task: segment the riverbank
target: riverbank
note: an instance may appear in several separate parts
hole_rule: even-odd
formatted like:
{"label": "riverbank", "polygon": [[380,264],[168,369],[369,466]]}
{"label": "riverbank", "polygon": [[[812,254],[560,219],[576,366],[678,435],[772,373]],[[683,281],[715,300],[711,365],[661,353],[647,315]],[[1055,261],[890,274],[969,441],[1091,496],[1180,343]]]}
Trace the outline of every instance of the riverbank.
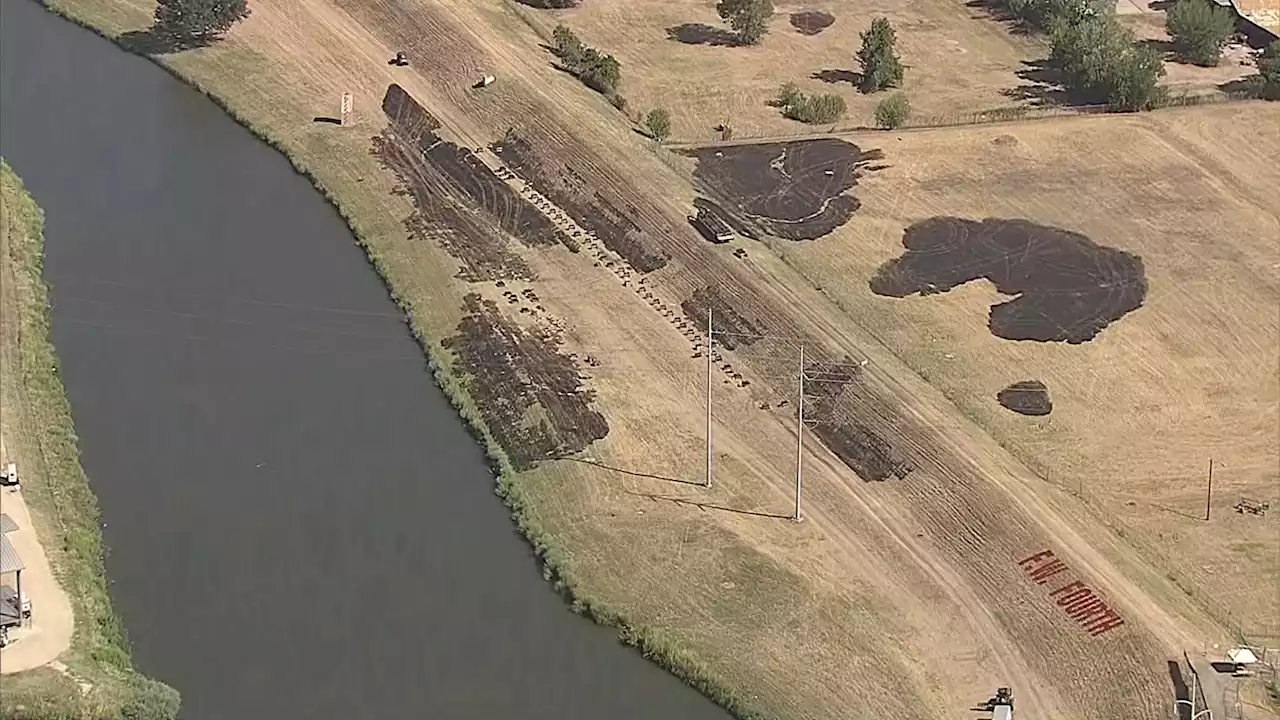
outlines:
{"label": "riverbank", "polygon": [[143,718],[158,720],[176,717],[179,701],[178,692],[133,671],[124,629],[111,608],[105,574],[97,502],[81,471],[70,408],[58,375],[57,359],[49,337],[48,293],[41,274],[43,247],[43,214],[8,165],[0,162],[5,250],[1,259],[5,291],[0,297],[5,325],[0,341],[6,451],[20,460],[23,494],[56,576],[70,597],[77,622],[71,644],[59,661],[66,671],[48,667],[6,676],[0,699],[0,716],[7,718]]}
{"label": "riverbank", "polygon": [[[549,528],[535,504],[554,502],[555,486],[567,482],[580,483],[590,475],[574,463],[561,463],[517,473],[509,456],[485,422],[481,410],[467,390],[468,381],[455,374],[441,342],[455,332],[465,315],[464,298],[470,289],[455,277],[456,260],[440,247],[424,245],[407,232],[401,218],[413,213],[413,206],[397,189],[396,180],[368,150],[368,139],[380,125],[375,107],[387,85],[378,77],[346,78],[362,114],[351,131],[318,132],[296,121],[315,103],[315,88],[300,89],[285,78],[266,72],[268,60],[248,43],[226,40],[211,48],[147,57],[214,101],[243,126],[284,155],[339,212],[381,278],[394,302],[404,311],[434,377],[487,454],[497,482],[497,492],[511,512],[513,521],[544,563],[544,574],[575,612],[618,631],[620,639],[742,720],[776,716],[738,694],[741,683],[731,682],[698,659],[674,633],[659,631],[635,620],[625,608],[594,593],[600,576],[579,570],[597,539],[567,538]],[[146,55],[143,29],[149,26],[153,3],[146,0],[45,0],[46,8],[113,41],[130,52]],[[576,555],[580,559],[576,566],[568,561]]]}

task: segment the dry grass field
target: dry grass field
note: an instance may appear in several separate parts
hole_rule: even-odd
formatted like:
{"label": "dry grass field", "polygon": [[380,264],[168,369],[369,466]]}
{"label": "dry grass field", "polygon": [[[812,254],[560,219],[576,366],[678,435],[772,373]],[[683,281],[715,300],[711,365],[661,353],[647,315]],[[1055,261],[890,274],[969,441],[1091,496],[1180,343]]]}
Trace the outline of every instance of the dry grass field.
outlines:
{"label": "dry grass field", "polygon": [[[875,335],[1047,480],[1084,493],[1181,586],[1224,621],[1274,637],[1280,604],[1274,589],[1280,574],[1280,517],[1234,513],[1232,506],[1242,498],[1280,501],[1280,380],[1276,364],[1280,340],[1280,172],[1273,160],[1280,151],[1280,106],[1250,104],[1144,115],[876,136],[875,141],[889,150],[892,165],[858,187],[864,211],[835,235],[786,251],[786,258],[827,291],[850,315],[873,323]],[[1141,255],[1150,291],[1144,305],[1082,345],[998,339],[986,330],[988,307],[1005,300],[987,282],[966,284],[946,294],[898,299],[875,296],[867,287],[878,266],[901,253],[902,227],[933,216],[1024,218],[1082,233],[1098,243]],[[1045,418],[1020,417],[996,404],[997,390],[1028,377],[1047,383],[1055,409]],[[1208,458],[1216,460],[1213,520],[1203,523]]]}
{"label": "dry grass field", "polygon": [[[899,51],[907,67],[905,88],[919,116],[974,112],[1013,104],[1001,91],[1023,84],[1016,74],[1026,61],[1042,56],[1048,49],[1039,39],[1013,34],[981,8],[950,0],[838,2],[823,0],[806,3],[777,2],[769,33],[758,47],[733,47],[713,42],[692,42],[711,33],[681,30],[681,26],[700,25],[727,32],[712,3],[704,0],[599,0],[569,11],[520,10],[520,15],[547,31],[560,21],[570,26],[588,44],[617,55],[623,67],[623,92],[637,111],[660,105],[672,111],[673,138],[710,139],[716,126],[729,118],[737,135],[764,135],[791,132],[803,127],[768,105],[784,82],[795,82],[806,92],[837,92],[850,105],[845,123],[872,125],[874,106],[884,95],[861,95],[850,80],[858,69],[856,58],[860,37],[875,16],[889,16],[897,32]],[[805,34],[791,24],[790,15],[805,12],[826,12],[835,21],[816,35]]]}
{"label": "dry grass field", "polygon": [[[864,206],[840,233],[783,254],[757,243],[708,244],[685,221],[695,193],[602,98],[551,67],[531,27],[502,0],[283,0],[253,4],[253,15],[218,45],[164,59],[293,156],[339,204],[434,352],[446,362],[445,384],[492,438],[512,439],[507,459],[534,467],[507,478],[523,524],[582,603],[631,627],[625,633],[747,718],[958,717],[1003,684],[1017,687],[1020,713],[1043,720],[1167,718],[1172,694],[1166,665],[1186,647],[1223,640],[1224,630],[1099,514],[1043,479],[973,422],[971,404],[947,399],[929,380],[955,395],[883,321],[917,300],[857,299],[878,308],[875,317],[847,310],[867,285],[863,266],[831,278],[815,269],[818,252],[863,238],[836,261],[884,262],[902,233],[901,184],[934,162],[957,169],[934,184],[928,213],[982,214],[970,203],[999,201],[977,184],[987,175],[1017,185],[998,156],[974,153],[969,165],[950,164],[947,134],[876,135],[859,143],[883,149],[885,168],[860,181]],[[804,440],[805,522],[790,522],[796,453],[795,354],[802,343],[813,374],[842,381],[813,393]],[[698,324],[709,305],[719,318],[714,387],[716,484],[702,489],[705,374]],[[115,35],[145,29],[153,4],[147,0],[59,0],[58,7]],[[1155,197],[1173,198],[1198,175],[1186,169],[1176,176],[1143,175],[1147,196],[1117,179],[1107,206],[1090,194],[1099,223]],[[1002,143],[1002,152],[1024,153],[1021,189],[1054,170],[1023,145]],[[1022,561],[1046,550],[1066,564],[1043,585]],[[334,114],[343,91],[354,93],[357,121],[346,128],[312,120]],[[559,244],[527,241],[531,213],[540,213],[562,233]],[[1212,151],[1214,132],[1205,129],[1156,159]],[[851,465],[889,459],[902,476],[867,482]],[[1126,163],[1079,140],[1080,165]],[[582,443],[580,418],[598,424],[593,411],[608,421],[605,439]],[[1177,206],[1225,217],[1210,200],[1191,194]],[[1110,327],[1088,350],[1143,318],[1144,307]],[[506,403],[476,403],[495,382],[511,388]],[[986,42],[1016,60],[1016,50],[995,26]],[[1100,632],[1067,609],[1121,621]],[[571,459],[547,460],[547,438],[566,444]],[[483,72],[500,78],[482,92],[469,88]],[[1248,184],[1218,171],[1211,188]],[[387,65],[396,50],[409,54],[409,69]],[[987,331],[950,329],[977,344]],[[1019,213],[1034,218],[1042,207],[1032,197]],[[1107,119],[1120,128],[1157,119]],[[1152,278],[1151,307],[1166,289]],[[1187,283],[1202,279],[1187,258]],[[484,339],[515,351],[487,351]]]}

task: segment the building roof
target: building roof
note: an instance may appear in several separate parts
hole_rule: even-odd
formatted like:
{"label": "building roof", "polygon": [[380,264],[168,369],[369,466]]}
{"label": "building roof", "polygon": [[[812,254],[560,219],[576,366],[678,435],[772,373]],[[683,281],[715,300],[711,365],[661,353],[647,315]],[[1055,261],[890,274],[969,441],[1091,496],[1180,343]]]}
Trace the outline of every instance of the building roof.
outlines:
{"label": "building roof", "polygon": [[14,531],[18,529],[19,527],[16,522],[7,514],[0,513],[0,534]]}
{"label": "building roof", "polygon": [[20,571],[25,568],[21,559],[6,536],[0,534],[0,574]]}
{"label": "building roof", "polygon": [[1238,13],[1256,25],[1263,28],[1280,37],[1280,0],[1231,0]]}

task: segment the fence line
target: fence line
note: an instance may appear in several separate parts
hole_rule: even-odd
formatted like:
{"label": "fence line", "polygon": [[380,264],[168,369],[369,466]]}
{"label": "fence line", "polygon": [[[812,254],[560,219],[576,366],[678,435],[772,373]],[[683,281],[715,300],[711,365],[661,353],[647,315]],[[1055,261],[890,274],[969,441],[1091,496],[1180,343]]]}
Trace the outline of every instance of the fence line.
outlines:
{"label": "fence line", "polygon": [[[1040,120],[1077,116],[1093,116],[1117,114],[1104,104],[1088,105],[1012,106],[967,112],[948,113],[910,118],[897,130],[918,130]],[[883,129],[861,124],[832,124],[824,130],[814,126],[796,127],[789,131],[750,133],[734,133],[731,140],[723,141],[712,138],[674,138],[665,143],[672,147],[694,147],[725,144],[742,144],[772,141],[781,141],[865,132],[879,132]],[[1167,98],[1147,113],[1167,108],[1255,101],[1260,97],[1255,90],[1235,90],[1198,94],[1182,94]]]}

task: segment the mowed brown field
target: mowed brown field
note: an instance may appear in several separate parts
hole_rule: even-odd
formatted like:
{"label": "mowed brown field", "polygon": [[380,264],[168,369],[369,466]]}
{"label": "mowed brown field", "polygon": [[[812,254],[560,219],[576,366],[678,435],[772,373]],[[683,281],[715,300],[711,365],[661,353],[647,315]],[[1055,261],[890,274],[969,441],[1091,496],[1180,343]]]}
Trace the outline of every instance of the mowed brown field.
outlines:
{"label": "mowed brown field", "polygon": [[[916,114],[923,116],[969,113],[1014,104],[1002,91],[1025,84],[1017,75],[1027,61],[1043,56],[1048,48],[1037,38],[1013,35],[982,8],[947,0],[837,2],[777,3],[769,32],[758,46],[734,47],[728,29],[716,13],[714,3],[701,0],[598,0],[567,11],[520,10],[520,15],[548,32],[559,22],[570,26],[587,44],[617,56],[623,67],[622,92],[636,112],[659,106],[671,110],[674,139],[706,139],[715,135],[713,128],[727,120],[739,136],[794,132],[806,126],[782,117],[778,109],[769,105],[784,82],[795,82],[805,92],[838,92],[850,107],[843,123],[873,125],[873,109],[884,94],[861,95],[854,84],[860,37],[875,17],[889,17],[896,31],[899,51],[907,68],[903,90],[911,97]],[[807,34],[792,23],[806,27],[803,14],[824,13],[834,21],[816,34]]]}
{"label": "mowed brown field", "polygon": [[[771,718],[957,717],[1003,684],[1017,687],[1020,713],[1051,720],[1167,717],[1172,697],[1166,664],[1185,648],[1221,640],[1221,630],[1104,522],[1012,456],[881,342],[876,318],[850,315],[761,243],[710,246],[685,221],[695,192],[684,175],[672,171],[605,101],[555,69],[522,18],[499,0],[295,0],[261,4],[223,43],[169,61],[282,144],[338,199],[416,323],[470,391],[476,409],[520,470],[511,481],[523,503],[522,520],[582,600],[626,619],[668,663],[695,674],[735,707]],[[796,456],[796,350],[803,344],[813,373],[843,380],[815,394],[804,436],[805,522],[791,522]],[[714,487],[704,490],[705,357],[697,357],[702,315],[713,306],[720,335],[712,374],[716,471]],[[116,32],[145,28],[152,4],[141,0],[65,0],[59,7],[101,18]],[[861,452],[879,466],[889,456],[902,474],[867,482],[847,457]],[[878,135],[864,146],[883,146],[886,165],[855,194],[904,167],[891,135]],[[1064,567],[1041,585],[1020,561],[1049,550]],[[355,93],[357,121],[347,128],[312,121],[336,113],[342,91]],[[1117,621],[1096,634],[1067,608],[1110,612]],[[884,213],[887,196],[865,201],[850,226]],[[410,68],[390,68],[386,61],[398,50],[409,54]],[[469,88],[483,72],[500,79],[482,92]],[[538,213],[562,234],[550,242]]]}
{"label": "mowed brown field", "polygon": [[[1274,637],[1280,604],[1274,589],[1280,574],[1280,517],[1236,513],[1232,507],[1243,497],[1277,505],[1280,478],[1280,382],[1276,363],[1280,348],[1280,171],[1272,160],[1280,151],[1280,105],[1251,104],[1132,116],[868,137],[888,152],[887,168],[868,177],[856,190],[864,205],[852,222],[829,237],[787,250],[785,256],[928,380],[1051,483],[1079,492],[1197,601],[1249,635]],[[990,306],[1008,301],[984,281],[970,282],[944,294],[881,297],[868,288],[880,265],[902,254],[903,228],[933,216],[1021,218],[1083,234],[1095,242],[1142,257],[1149,292],[1143,305],[1081,344],[1004,340],[987,331]],[[1054,408],[1046,418],[1023,417],[997,404],[1000,388],[1030,378],[1047,384]],[[1212,519],[1204,523],[1209,458],[1215,461]]]}

